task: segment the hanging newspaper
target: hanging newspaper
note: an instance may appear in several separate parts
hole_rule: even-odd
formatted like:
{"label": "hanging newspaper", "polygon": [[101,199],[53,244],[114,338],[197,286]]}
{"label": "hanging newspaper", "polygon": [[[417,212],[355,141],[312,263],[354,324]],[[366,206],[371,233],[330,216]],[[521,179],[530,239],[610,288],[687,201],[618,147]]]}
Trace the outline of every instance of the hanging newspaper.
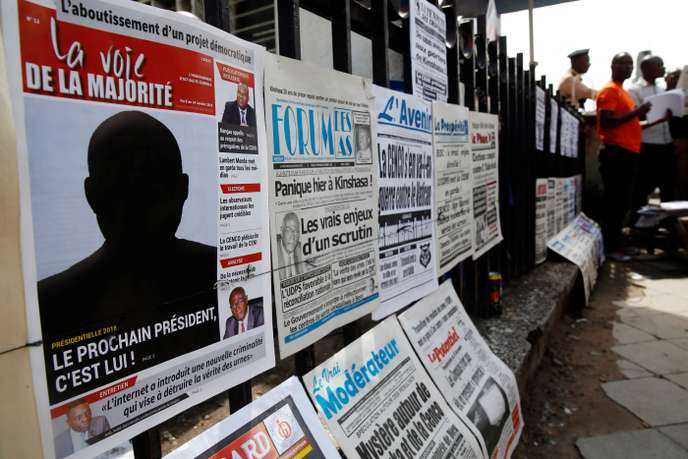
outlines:
{"label": "hanging newspaper", "polygon": [[548,242],[548,247],[555,252],[577,265],[581,272],[583,281],[586,305],[597,278],[597,270],[604,261],[604,249],[602,239],[601,230],[598,224],[581,213],[571,223]]}
{"label": "hanging newspaper", "polygon": [[557,178],[547,178],[547,208],[546,241],[548,241],[558,233],[557,228],[556,197],[556,190]]}
{"label": "hanging newspaper", "polygon": [[555,200],[554,204],[555,210],[555,234],[560,232],[567,224],[565,220],[566,210],[566,203],[565,182],[565,178],[555,178]]}
{"label": "hanging newspaper", "polygon": [[427,375],[405,336],[395,316],[391,316],[306,375],[303,379],[309,394],[347,458],[426,458],[447,459],[454,458],[475,459],[486,458],[478,440],[480,434],[465,416],[455,414]]}
{"label": "hanging newspaper", "polygon": [[276,265],[273,277],[280,355],[286,357],[318,340],[330,332],[372,311],[378,304],[378,211],[377,182],[372,143],[375,137],[371,115],[373,102],[366,97],[363,79],[286,58],[271,56],[266,63],[265,97],[266,101],[268,144],[272,159],[270,174],[270,200],[272,261]]}
{"label": "hanging newspaper", "polygon": [[457,414],[470,420],[479,431],[487,451],[487,457],[509,458],[517,445],[523,426],[519,392],[514,374],[491,350],[470,319],[451,283],[448,279],[434,292],[398,316],[399,320],[412,345],[433,381]]}
{"label": "hanging newspaper", "polygon": [[576,211],[576,180],[575,176],[564,178],[565,182],[565,191],[566,195],[565,206],[565,223],[567,224],[574,220],[577,214]]}
{"label": "hanging newspaper", "polygon": [[544,151],[544,142],[545,124],[546,112],[545,108],[546,96],[545,90],[536,85],[535,90],[536,99],[535,106],[535,135],[536,149],[539,151]]}
{"label": "hanging newspaper", "polygon": [[293,458],[314,459],[339,459],[340,455],[325,431],[306,394],[302,385],[296,377],[291,377],[279,385],[230,416],[221,421],[169,454],[165,459],[252,459],[289,459]]}
{"label": "hanging newspaper", "polygon": [[474,247],[473,260],[477,259],[502,240],[499,211],[499,198],[498,137],[499,119],[497,115],[474,112],[470,112],[470,123],[471,145],[473,164],[473,198],[474,220]]}
{"label": "hanging newspaper", "polygon": [[435,213],[437,244],[437,275],[441,276],[465,259],[472,255],[473,231],[472,196],[472,161],[468,123],[468,108],[441,102],[434,102],[432,107],[434,124],[433,143],[435,162]]}
{"label": "hanging newspaper", "polygon": [[583,184],[582,176],[583,175],[579,174],[574,177],[575,182],[576,198],[575,212],[577,216],[582,210],[582,206]]}
{"label": "hanging newspaper", "polygon": [[560,119],[561,117],[559,140],[559,147],[560,155],[564,157],[570,157],[568,138],[569,140],[569,121],[568,112],[565,108],[560,111]]}
{"label": "hanging newspaper", "polygon": [[375,109],[377,125],[377,157],[379,173],[379,245],[381,292],[380,307],[373,312],[373,319],[379,320],[431,292],[437,287],[435,239],[433,174],[432,125],[431,104],[415,97],[377,86],[370,85],[375,99]]}
{"label": "hanging newspaper", "polygon": [[535,212],[535,263],[538,264],[546,261],[547,251],[547,233],[548,211],[548,179],[544,178],[536,179],[535,192],[535,203],[536,207]]}
{"label": "hanging newspaper", "polygon": [[429,101],[435,100],[446,101],[448,96],[448,83],[446,53],[446,20],[443,11],[426,0],[411,0],[409,6],[411,64],[412,80],[412,94]]}
{"label": "hanging newspaper", "polygon": [[574,114],[570,114],[570,120],[571,125],[570,130],[570,149],[571,157],[578,158],[579,154],[579,133],[580,123],[578,119]]}
{"label": "hanging newspaper", "polygon": [[557,135],[558,131],[558,125],[559,104],[554,98],[550,98],[550,124],[549,128],[550,132],[549,139],[549,152],[553,154],[557,153],[558,137]]}
{"label": "hanging newspaper", "polygon": [[194,405],[274,366],[269,275],[256,275],[270,271],[267,233],[266,156],[262,108],[262,49],[202,23],[174,13],[136,3],[99,0],[58,3],[57,9],[40,2],[2,1],[2,23],[18,142],[22,215],[22,245],[29,342],[41,344],[30,349],[45,455],[61,458],[76,453],[92,457]]}

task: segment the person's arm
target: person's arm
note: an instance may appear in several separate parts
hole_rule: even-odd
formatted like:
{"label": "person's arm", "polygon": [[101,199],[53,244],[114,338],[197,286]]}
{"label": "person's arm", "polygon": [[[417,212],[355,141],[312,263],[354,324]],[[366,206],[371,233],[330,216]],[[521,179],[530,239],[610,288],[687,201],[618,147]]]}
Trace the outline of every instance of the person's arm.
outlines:
{"label": "person's arm", "polygon": [[665,116],[650,123],[646,122],[641,122],[641,125],[642,129],[647,129],[649,128],[668,121],[672,118],[673,114],[671,110],[667,109]]}
{"label": "person's arm", "polygon": [[577,99],[595,99],[597,93],[594,89],[590,88],[585,85],[578,79],[576,79],[574,85],[575,83],[575,93]]}
{"label": "person's arm", "polygon": [[644,116],[650,109],[651,103],[647,102],[636,108],[636,109],[621,115],[615,116],[611,110],[601,110],[600,115],[600,126],[603,128],[615,128],[637,117]]}

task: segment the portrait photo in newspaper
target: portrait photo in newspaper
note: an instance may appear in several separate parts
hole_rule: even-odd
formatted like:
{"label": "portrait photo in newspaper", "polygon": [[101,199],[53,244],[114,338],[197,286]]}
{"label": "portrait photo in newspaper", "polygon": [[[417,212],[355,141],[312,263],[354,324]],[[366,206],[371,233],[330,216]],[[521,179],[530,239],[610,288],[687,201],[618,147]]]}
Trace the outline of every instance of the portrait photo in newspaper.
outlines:
{"label": "portrait photo in newspaper", "polygon": [[[47,457],[95,456],[181,411],[274,366],[270,313],[263,310],[271,304],[270,279],[252,274],[269,271],[268,234],[263,228],[267,219],[266,157],[256,155],[260,146],[265,153],[261,95],[255,95],[260,110],[251,148],[223,153],[217,134],[219,91],[227,91],[226,82],[217,76],[217,57],[241,72],[246,81],[261,81],[263,50],[204,24],[173,13],[132,2],[125,3],[102,0],[57,8],[26,0],[2,1],[2,30],[7,56],[7,70],[17,139],[22,215],[22,245],[28,340],[39,344],[29,349],[43,448]],[[240,176],[227,165],[246,164]],[[105,14],[118,20],[111,24],[96,20]],[[233,332],[231,316],[246,333]],[[164,28],[178,32],[175,36],[158,33]],[[229,139],[243,135],[229,132]]]}

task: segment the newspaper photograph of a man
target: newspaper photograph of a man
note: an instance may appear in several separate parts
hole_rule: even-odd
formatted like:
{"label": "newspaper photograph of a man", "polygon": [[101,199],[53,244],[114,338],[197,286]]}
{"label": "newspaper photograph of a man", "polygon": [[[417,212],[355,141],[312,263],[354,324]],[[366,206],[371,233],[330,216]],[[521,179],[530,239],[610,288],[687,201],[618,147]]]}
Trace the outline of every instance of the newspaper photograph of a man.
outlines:
{"label": "newspaper photograph of a man", "polygon": [[92,443],[92,439],[108,431],[110,426],[106,416],[98,415],[94,416],[88,402],[84,399],[80,398],[68,404],[65,419],[67,429],[63,431],[55,437],[55,452],[58,459],[68,456]]}
{"label": "newspaper photograph of a man", "polygon": [[283,280],[303,273],[302,252],[300,242],[300,236],[301,236],[299,219],[296,213],[289,212],[284,215],[280,228],[280,232],[277,236],[277,252],[278,258],[277,262],[280,279]]}
{"label": "newspaper photograph of a man", "polygon": [[369,125],[357,124],[354,129],[354,135],[356,139],[356,162],[360,164],[372,164],[372,142],[370,129]]}
{"label": "newspaper photograph of a man", "polygon": [[[38,297],[43,340],[47,343],[45,357],[49,379],[56,376],[66,364],[58,364],[50,351],[63,352],[82,338],[103,335],[110,349],[80,357],[83,365],[110,358],[119,348],[133,351],[125,363],[138,371],[211,344],[220,340],[217,313],[216,272],[217,257],[215,246],[177,236],[189,194],[190,176],[183,169],[182,156],[193,152],[183,153],[173,131],[154,116],[137,110],[115,112],[110,114],[94,129],[80,152],[64,154],[67,159],[85,155],[86,177],[82,179],[82,195],[62,196],[54,190],[52,206],[58,209],[34,213],[38,243]],[[63,399],[122,376],[122,372],[111,371],[107,373],[98,368],[79,385],[58,383],[49,385],[51,397]],[[41,258],[49,236],[62,241],[63,249],[56,254],[53,246],[51,256],[64,255],[60,263],[64,268],[56,272]],[[68,233],[83,233],[87,221],[86,208],[92,212],[100,235],[84,234],[82,242]],[[35,168],[36,178],[46,174],[46,164]],[[50,235],[49,223],[55,223],[59,236]],[[70,181],[65,180],[65,188],[78,179],[71,171]],[[52,269],[54,274],[42,276],[40,272]],[[96,249],[89,254],[84,249],[90,245]]]}
{"label": "newspaper photograph of a man", "polygon": [[263,298],[249,299],[244,287],[236,287],[230,292],[229,299],[230,317],[226,319],[223,339],[229,338],[261,326],[264,324],[263,307]]}
{"label": "newspaper photograph of a man", "polygon": [[256,128],[256,121],[255,110],[249,103],[249,88],[247,84],[243,83],[237,84],[236,100],[228,102],[225,105],[222,117],[222,123],[233,125],[245,126]]}

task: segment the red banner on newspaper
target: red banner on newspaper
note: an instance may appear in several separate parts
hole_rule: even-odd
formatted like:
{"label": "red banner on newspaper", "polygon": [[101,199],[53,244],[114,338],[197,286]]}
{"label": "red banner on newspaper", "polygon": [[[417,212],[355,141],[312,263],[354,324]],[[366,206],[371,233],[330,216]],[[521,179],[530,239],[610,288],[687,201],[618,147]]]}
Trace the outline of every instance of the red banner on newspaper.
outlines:
{"label": "red banner on newspaper", "polygon": [[253,88],[254,86],[254,76],[252,73],[221,63],[217,63],[218,68],[221,78],[226,81],[237,84],[242,83],[246,84],[248,87]]}
{"label": "red banner on newspaper", "polygon": [[20,39],[23,79],[24,92],[70,98],[215,115],[213,59],[206,55],[184,49],[59,21],[54,10],[23,1],[19,3]]}
{"label": "red banner on newspaper", "polygon": [[[136,385],[137,376],[134,376],[84,396],[79,399],[84,400],[90,404],[102,399],[112,396],[112,395],[130,388]],[[56,418],[66,414],[70,406],[74,402],[68,402],[51,409],[50,412],[51,418]]]}

